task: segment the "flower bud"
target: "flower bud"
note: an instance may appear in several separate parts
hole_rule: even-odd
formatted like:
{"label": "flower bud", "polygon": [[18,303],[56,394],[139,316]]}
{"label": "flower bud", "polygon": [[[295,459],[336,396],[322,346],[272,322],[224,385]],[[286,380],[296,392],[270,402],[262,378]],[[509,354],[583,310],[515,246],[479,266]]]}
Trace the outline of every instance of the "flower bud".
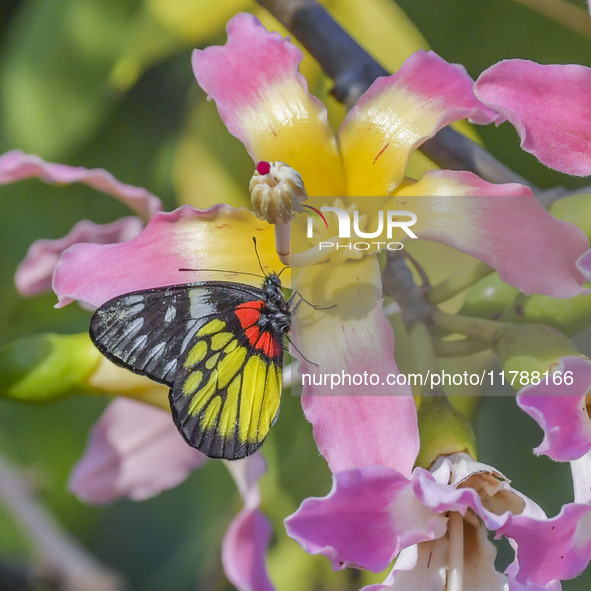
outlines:
{"label": "flower bud", "polygon": [[504,283],[500,278],[498,273],[494,272],[479,280],[470,288],[459,314],[495,320],[509,307],[520,292],[517,288]]}
{"label": "flower bud", "polygon": [[[535,325],[516,325],[508,326],[500,335],[493,349],[498,357],[501,368],[505,373],[512,372],[525,372],[530,375],[534,372],[544,373],[552,370],[552,366],[556,364],[561,357],[579,355],[569,338],[554,328],[536,323]],[[516,380],[516,386],[521,387],[520,381]]]}
{"label": "flower bud", "polygon": [[439,456],[444,456],[456,453],[468,453],[472,458],[477,459],[477,444],[475,435],[467,419],[453,408],[445,396],[436,396],[423,397],[418,412],[418,420],[420,440],[420,450],[415,464],[428,469]]}
{"label": "flower bud", "polygon": [[87,333],[73,335],[43,334],[27,337],[13,342],[0,349],[0,391],[3,396],[24,401],[39,402],[48,401],[88,389],[87,380],[99,363],[101,355],[92,343]]}
{"label": "flower bud", "polygon": [[520,292],[515,288],[502,282],[497,273],[492,273],[477,282],[470,288],[460,312],[464,315],[490,319],[498,319],[516,324],[529,323],[536,323],[549,325],[570,336],[580,332],[591,324],[591,294],[576,295],[570,298],[555,298],[538,294],[516,298]]}

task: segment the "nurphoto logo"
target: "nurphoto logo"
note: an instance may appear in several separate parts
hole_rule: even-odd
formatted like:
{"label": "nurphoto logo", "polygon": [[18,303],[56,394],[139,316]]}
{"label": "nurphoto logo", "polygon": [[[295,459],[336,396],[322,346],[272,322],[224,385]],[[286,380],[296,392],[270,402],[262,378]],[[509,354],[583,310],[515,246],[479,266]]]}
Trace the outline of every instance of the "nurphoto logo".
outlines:
{"label": "nurphoto logo", "polygon": [[[303,205],[310,214],[307,219],[307,238],[313,238],[314,234],[313,227],[314,220],[329,229],[329,222],[323,212],[328,212],[336,215],[338,226],[338,241],[322,241],[318,243],[319,250],[328,249],[338,250],[342,249],[363,251],[387,249],[393,251],[403,249],[403,244],[398,241],[392,241],[394,230],[401,230],[411,239],[418,238],[411,228],[417,221],[417,217],[415,213],[405,210],[378,210],[377,227],[374,231],[365,231],[360,228],[360,216],[358,210],[353,210],[353,219],[348,211],[338,207],[329,207],[323,206],[318,209]],[[333,218],[329,214],[330,225],[333,225]],[[367,240],[381,238],[381,240]]]}

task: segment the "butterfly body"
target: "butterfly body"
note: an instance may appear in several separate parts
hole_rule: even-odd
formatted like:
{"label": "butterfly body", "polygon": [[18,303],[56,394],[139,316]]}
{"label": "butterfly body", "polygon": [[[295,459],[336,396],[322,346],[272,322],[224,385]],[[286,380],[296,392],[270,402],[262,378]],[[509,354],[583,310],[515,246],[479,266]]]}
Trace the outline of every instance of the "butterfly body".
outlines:
{"label": "butterfly body", "polygon": [[237,459],[253,453],[262,443],[278,414],[282,382],[283,336],[289,332],[292,310],[283,295],[279,278],[275,273],[265,277],[262,287],[223,281],[207,281],[138,291],[116,297],[99,307],[91,319],[90,336],[100,351],[114,363],[170,386],[169,398],[174,422],[186,441],[210,457]]}

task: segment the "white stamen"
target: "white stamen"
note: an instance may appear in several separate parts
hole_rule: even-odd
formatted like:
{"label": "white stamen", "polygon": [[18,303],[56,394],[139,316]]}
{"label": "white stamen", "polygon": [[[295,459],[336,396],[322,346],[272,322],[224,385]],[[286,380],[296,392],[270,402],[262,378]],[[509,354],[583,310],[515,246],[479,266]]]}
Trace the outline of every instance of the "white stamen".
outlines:
{"label": "white stamen", "polygon": [[255,215],[271,224],[275,225],[276,249],[281,260],[285,265],[290,265],[290,223],[294,212],[302,213],[301,203],[308,197],[300,174],[283,162],[277,161],[268,163],[270,170],[265,174],[259,172],[260,165],[265,163],[259,163],[250,182],[251,201]]}
{"label": "white stamen", "polygon": [[447,584],[446,591],[463,591],[464,529],[464,520],[461,514],[457,511],[451,511],[449,515],[448,527],[449,543],[449,574]]}

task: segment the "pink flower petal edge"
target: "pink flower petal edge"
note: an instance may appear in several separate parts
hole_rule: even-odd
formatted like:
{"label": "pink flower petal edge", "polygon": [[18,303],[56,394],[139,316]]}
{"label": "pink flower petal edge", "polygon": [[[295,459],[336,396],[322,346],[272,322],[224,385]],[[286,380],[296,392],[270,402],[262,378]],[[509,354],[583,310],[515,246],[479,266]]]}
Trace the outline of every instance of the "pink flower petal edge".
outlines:
{"label": "pink flower petal edge", "polygon": [[[320,117],[326,119],[326,109],[320,101],[307,93],[307,80],[297,71],[303,55],[298,48],[278,33],[267,31],[254,15],[240,13],[230,20],[227,27],[228,39],[225,46],[212,46],[193,52],[192,62],[194,74],[199,84],[211,99],[215,99],[218,110],[229,132],[242,141],[251,156],[255,158],[252,148],[248,120],[255,113],[264,119],[267,115],[266,110],[273,108],[268,102],[267,94],[273,96],[273,90],[287,80],[291,80],[301,87]],[[298,114],[285,114],[290,120]],[[245,119],[244,112],[250,114]],[[282,99],[289,100],[289,96]]]}
{"label": "pink flower petal edge", "polygon": [[274,588],[267,574],[265,563],[265,555],[272,536],[272,529],[270,523],[258,509],[248,509],[244,508],[231,523],[224,538],[222,546],[222,563],[228,580],[240,591],[273,591]]}
{"label": "pink flower petal edge", "polygon": [[535,520],[523,515],[517,515],[497,532],[514,540],[517,547],[516,556],[520,570],[515,574],[516,581],[522,584],[548,585],[555,580],[571,579],[579,575],[587,566],[591,557],[591,505],[570,503],[564,506],[557,516],[546,520]]}
{"label": "pink flower petal edge", "polygon": [[297,541],[308,553],[326,555],[335,570],[350,566],[364,568],[377,572],[384,569],[402,549],[415,543],[439,537],[445,533],[447,519],[432,512],[421,504],[412,493],[411,481],[390,468],[374,466],[340,472],[334,475],[332,490],[325,498],[307,498],[295,513],[284,521],[288,535]]}
{"label": "pink flower petal edge", "polygon": [[[402,190],[396,200],[398,205],[406,204],[417,212],[418,221],[414,231],[422,238],[442,242],[477,258],[497,269],[502,280],[529,294],[537,293],[562,298],[589,292],[582,285],[585,279],[577,267],[577,260],[588,251],[589,242],[584,232],[572,224],[553,217],[540,205],[527,186],[516,184],[493,185],[468,172],[446,171],[430,171],[413,187],[409,187],[414,196],[421,188],[423,195],[435,194],[434,197],[408,197],[408,201],[401,201],[407,191]],[[438,190],[444,194],[431,193]]]}
{"label": "pink flower petal edge", "polygon": [[178,432],[168,412],[130,399],[118,398],[109,405],[93,429],[88,446],[82,458],[75,467],[69,483],[70,490],[84,501],[96,504],[109,503],[121,497],[139,500],[150,498],[163,491],[174,487],[183,481],[189,473],[204,463],[207,457],[187,445]]}
{"label": "pink flower petal edge", "polygon": [[244,502],[244,507],[232,521],[224,538],[222,546],[222,561],[226,575],[231,583],[240,591],[273,591],[274,589],[266,571],[266,552],[271,539],[272,529],[268,519],[259,511],[260,497],[258,481],[266,470],[266,464],[260,453],[256,453],[244,459],[225,463],[236,483]]}
{"label": "pink flower petal edge", "polygon": [[162,208],[160,199],[144,189],[123,183],[114,178],[112,174],[103,169],[87,169],[83,167],[74,167],[66,165],[46,162],[38,156],[23,153],[15,149],[0,156],[0,184],[6,184],[33,177],[37,177],[49,183],[66,184],[77,182],[85,184],[99,191],[116,197],[145,219],[149,219],[154,214]]}
{"label": "pink flower petal edge", "polygon": [[527,60],[513,59],[499,62],[484,71],[478,79],[475,86],[476,94],[481,101],[507,118],[517,128],[523,149],[533,154],[545,165],[572,175],[586,176],[591,174],[591,147],[588,140],[591,135],[591,110],[588,105],[591,92],[591,69],[578,65],[542,65]]}
{"label": "pink flower petal edge", "polygon": [[131,217],[125,217],[105,226],[86,220],[79,221],[65,237],[54,240],[39,240],[33,243],[29,249],[25,258],[20,264],[15,273],[15,284],[20,294],[29,296],[51,290],[53,274],[63,251],[77,243],[97,243],[102,244],[124,242],[133,238],[139,234],[144,226],[141,218]]}
{"label": "pink flower petal edge", "polygon": [[438,130],[455,121],[466,118],[476,124],[489,124],[497,119],[499,115],[476,98],[473,88],[474,82],[462,64],[451,64],[432,51],[418,50],[409,56],[395,74],[376,79],[347,115],[342,125],[346,126],[348,121],[355,118],[359,110],[363,110],[367,104],[376,100],[381,95],[400,92],[413,95],[418,114],[422,110],[432,110],[439,116],[433,121],[432,137]]}
{"label": "pink flower petal edge", "polygon": [[117,244],[75,244],[63,253],[54,273],[53,288],[59,299],[58,308],[76,300],[90,306],[97,307],[112,297],[138,290],[170,285],[189,283],[205,278],[198,273],[180,272],[180,268],[203,269],[228,269],[228,274],[216,273],[215,278],[221,280],[228,279],[227,275],[237,276],[229,271],[236,268],[236,253],[252,248],[252,235],[231,230],[233,224],[245,224],[251,232],[268,231],[268,225],[256,219],[253,213],[245,209],[235,209],[225,205],[218,205],[205,210],[197,210],[186,204],[172,212],[157,212],[140,235],[129,241]]}
{"label": "pink flower petal edge", "polygon": [[[567,461],[579,458],[591,450],[591,421],[586,404],[586,396],[591,390],[591,361],[578,357],[565,357],[560,359],[554,370],[558,380],[554,380],[552,375],[543,378],[539,384],[527,386],[521,389],[517,396],[517,404],[538,423],[545,433],[542,443],[533,451],[538,455],[543,454],[557,461]],[[571,385],[565,384],[563,380],[572,378]]]}

